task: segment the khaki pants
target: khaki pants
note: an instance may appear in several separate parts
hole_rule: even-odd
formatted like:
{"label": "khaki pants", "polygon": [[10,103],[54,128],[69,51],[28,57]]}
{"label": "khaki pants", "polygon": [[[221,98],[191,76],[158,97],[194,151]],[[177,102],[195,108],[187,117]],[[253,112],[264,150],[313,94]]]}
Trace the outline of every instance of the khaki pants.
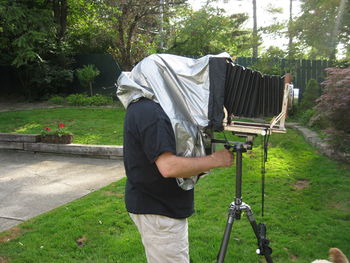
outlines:
{"label": "khaki pants", "polygon": [[188,226],[187,219],[175,219],[159,215],[141,214],[136,214],[128,213],[136,225],[141,235],[143,246],[144,246],[148,263],[189,263],[188,233]]}

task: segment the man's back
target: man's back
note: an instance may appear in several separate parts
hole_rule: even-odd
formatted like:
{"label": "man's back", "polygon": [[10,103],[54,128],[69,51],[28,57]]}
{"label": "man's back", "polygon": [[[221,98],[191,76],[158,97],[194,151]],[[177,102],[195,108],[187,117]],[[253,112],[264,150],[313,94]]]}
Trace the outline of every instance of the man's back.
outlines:
{"label": "man's back", "polygon": [[175,178],[164,178],[160,173],[155,162],[158,156],[166,152],[176,154],[176,144],[173,130],[169,119],[159,104],[147,99],[142,99],[129,105],[125,119],[124,126],[124,161],[127,177],[125,202],[128,212],[136,214],[155,214],[167,216],[173,218],[186,218],[193,214],[193,190],[185,191],[178,186]]}

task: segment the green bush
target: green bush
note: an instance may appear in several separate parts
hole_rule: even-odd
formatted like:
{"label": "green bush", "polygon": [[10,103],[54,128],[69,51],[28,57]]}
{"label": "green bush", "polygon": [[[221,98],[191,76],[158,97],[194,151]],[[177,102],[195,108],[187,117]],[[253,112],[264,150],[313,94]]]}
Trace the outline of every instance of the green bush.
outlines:
{"label": "green bush", "polygon": [[112,97],[101,95],[97,95],[90,97],[85,94],[72,94],[65,98],[59,96],[55,96],[50,99],[50,102],[61,105],[66,104],[72,106],[99,106],[110,105],[114,103]]}
{"label": "green bush", "polygon": [[299,113],[299,119],[300,123],[302,123],[304,125],[308,126],[311,119],[314,115],[316,111],[313,109],[307,109]]}
{"label": "green bush", "polygon": [[91,105],[100,106],[104,105],[108,105],[113,104],[113,100],[112,97],[111,97],[100,95],[97,94],[97,95],[90,97],[91,101]]}
{"label": "green bush", "polygon": [[66,99],[65,98],[61,96],[55,95],[56,96],[52,96],[49,100],[49,102],[50,102],[54,104],[60,105],[64,105],[66,103]]}
{"label": "green bush", "polygon": [[316,100],[320,97],[321,93],[321,90],[316,80],[314,79],[310,79],[307,83],[306,89],[305,90],[302,95],[303,95],[300,107],[301,110],[305,110],[310,109],[316,105]]}
{"label": "green bush", "polygon": [[66,98],[66,102],[68,105],[75,106],[87,106],[91,105],[91,101],[90,97],[89,97],[85,94],[71,94]]}

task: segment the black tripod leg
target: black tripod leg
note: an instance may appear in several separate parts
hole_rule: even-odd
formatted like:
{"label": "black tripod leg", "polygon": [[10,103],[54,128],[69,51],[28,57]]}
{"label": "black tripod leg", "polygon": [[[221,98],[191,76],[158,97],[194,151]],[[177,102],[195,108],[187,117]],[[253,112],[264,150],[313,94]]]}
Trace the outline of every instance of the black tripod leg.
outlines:
{"label": "black tripod leg", "polygon": [[260,228],[257,224],[250,207],[246,207],[247,217],[252,227],[258,241],[259,250],[260,250],[258,254],[263,255],[268,263],[273,263],[273,261],[271,257],[272,249],[268,246],[269,242],[266,238],[266,229],[264,224],[260,225]]}
{"label": "black tripod leg", "polygon": [[227,223],[225,229],[223,238],[221,244],[219,252],[217,258],[217,262],[219,263],[223,263],[226,253],[231,232],[235,217],[236,212],[234,206],[230,208],[227,221]]}

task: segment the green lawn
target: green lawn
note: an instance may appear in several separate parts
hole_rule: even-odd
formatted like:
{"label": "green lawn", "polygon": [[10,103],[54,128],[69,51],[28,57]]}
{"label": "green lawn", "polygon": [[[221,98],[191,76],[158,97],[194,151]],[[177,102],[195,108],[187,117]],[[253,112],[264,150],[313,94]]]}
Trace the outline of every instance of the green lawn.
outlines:
{"label": "green lawn", "polygon": [[83,107],[47,109],[43,109],[23,111],[7,112],[0,113],[0,132],[9,133],[16,133],[39,134],[43,127],[49,126],[53,128],[57,127],[58,123],[63,122],[69,130],[74,134],[73,143],[82,144],[116,145],[121,145],[123,140],[123,121],[125,112],[123,107],[119,104],[113,108],[97,108]]}
{"label": "green lawn", "polygon": [[[260,217],[261,187],[260,167],[261,163],[261,148],[260,137],[256,138],[253,151],[244,154],[243,169],[243,201],[251,206],[258,222],[265,222],[273,251],[272,257],[276,263],[297,262],[306,263],[318,258],[326,258],[329,247],[337,247],[350,257],[350,166],[333,161],[317,153],[296,130],[289,129],[287,134],[273,134],[270,139],[269,155],[266,179],[265,212],[264,219]],[[146,262],[140,238],[135,227],[125,211],[123,198],[125,178],[87,196],[28,221],[9,231],[0,233],[0,262],[78,262],[109,262],[113,263]],[[226,222],[228,206],[234,199],[234,168],[214,169],[211,174],[201,179],[196,186],[196,212],[189,220],[190,254],[193,263],[215,262]],[[242,220],[235,221],[225,263],[237,262],[246,263],[264,262],[263,258],[255,254],[256,240],[246,217],[243,215]],[[98,109],[95,116],[110,116],[111,127],[122,125],[116,120],[124,114],[114,110]],[[78,126],[82,125],[72,109],[70,113]],[[91,115],[92,110],[81,109],[84,115]],[[0,113],[0,127],[4,121],[4,113]],[[23,112],[16,117],[22,118]],[[101,132],[101,137],[107,136]]]}

